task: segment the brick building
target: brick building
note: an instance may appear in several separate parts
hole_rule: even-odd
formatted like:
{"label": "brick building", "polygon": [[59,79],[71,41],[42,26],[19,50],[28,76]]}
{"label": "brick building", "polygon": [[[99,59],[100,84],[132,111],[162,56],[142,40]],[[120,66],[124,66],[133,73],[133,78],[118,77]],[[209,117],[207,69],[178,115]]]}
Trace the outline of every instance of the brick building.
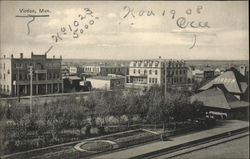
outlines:
{"label": "brick building", "polygon": [[8,58],[5,55],[0,58],[0,93],[13,96],[17,96],[30,95],[30,89],[31,91],[30,84],[31,83],[30,76],[30,66],[32,69],[32,91],[33,95],[44,94],[56,93],[63,92],[63,82],[61,74],[61,66],[62,58],[55,58],[53,55],[53,58],[47,58],[47,54],[39,55],[34,55],[32,51],[31,58],[24,58],[22,53],[20,54],[20,58],[15,58],[12,54],[10,58]]}
{"label": "brick building", "polygon": [[83,65],[84,71],[85,74],[96,75],[107,76],[109,74],[122,75],[124,76],[128,74],[128,67],[124,66],[109,66],[93,65],[85,65],[84,67]]}
{"label": "brick building", "polygon": [[182,87],[187,86],[187,69],[186,65],[184,61],[172,60],[167,60],[159,58],[160,59],[139,60],[135,60],[130,62],[129,70],[129,74],[127,77],[127,82],[126,86],[130,87],[130,85],[137,87],[144,86],[148,86],[156,84],[161,85],[165,85],[165,78],[166,80],[167,87]]}
{"label": "brick building", "polygon": [[128,67],[124,66],[101,66],[100,69],[100,75],[103,76],[107,76],[108,74],[123,75],[123,76],[128,75]]}

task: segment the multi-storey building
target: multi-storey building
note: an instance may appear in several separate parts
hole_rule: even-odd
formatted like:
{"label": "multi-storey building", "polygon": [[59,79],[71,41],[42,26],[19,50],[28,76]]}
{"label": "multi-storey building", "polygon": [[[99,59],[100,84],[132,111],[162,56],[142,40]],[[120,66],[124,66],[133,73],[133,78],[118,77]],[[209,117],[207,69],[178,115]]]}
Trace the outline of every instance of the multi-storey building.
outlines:
{"label": "multi-storey building", "polygon": [[103,76],[107,76],[108,74],[123,75],[123,76],[128,75],[128,67],[124,66],[101,66],[100,69],[100,75]]}
{"label": "multi-storey building", "polygon": [[85,65],[83,66],[84,70],[84,73],[87,74],[91,74],[96,75],[100,74],[100,66],[98,65]]}
{"label": "multi-storey building", "polygon": [[[24,58],[22,53],[20,54],[20,58],[16,58],[12,55],[8,59],[4,54],[3,58],[0,58],[0,93],[3,94],[15,96],[30,95],[31,85],[32,81],[32,90],[33,95],[44,94],[56,93],[63,92],[63,81],[61,75],[61,67],[62,57],[56,59],[54,55],[53,58],[47,58],[47,54],[41,55],[34,55],[32,51],[31,58]],[[32,74],[32,80],[30,78]],[[32,73],[30,76],[30,71]]]}
{"label": "multi-storey building", "polygon": [[194,72],[194,80],[199,82],[203,82],[201,81],[205,82],[211,80],[215,77],[215,71],[211,70],[207,70],[209,69],[205,70],[198,72],[199,71]]}
{"label": "multi-storey building", "polygon": [[166,83],[168,87],[181,87],[187,84],[187,69],[186,65],[184,61],[171,60],[167,60],[159,58],[160,59],[151,60],[153,59],[145,60],[135,60],[131,62],[130,63],[129,70],[129,74],[127,77],[127,82],[126,86],[130,87],[132,85],[136,87],[137,86],[148,86],[156,84],[161,85],[165,85],[165,80],[166,78]]}
{"label": "multi-storey building", "polygon": [[87,74],[97,75],[106,76],[109,74],[123,75],[124,76],[128,74],[128,67],[124,66],[109,66],[93,65],[85,65],[84,67],[83,65],[84,71],[84,73]]}

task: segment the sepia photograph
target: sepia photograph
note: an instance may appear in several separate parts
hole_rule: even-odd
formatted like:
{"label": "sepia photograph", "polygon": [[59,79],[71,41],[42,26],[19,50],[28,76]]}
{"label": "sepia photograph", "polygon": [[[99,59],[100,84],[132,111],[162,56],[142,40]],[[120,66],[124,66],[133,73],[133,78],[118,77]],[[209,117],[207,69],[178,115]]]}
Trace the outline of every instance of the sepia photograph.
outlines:
{"label": "sepia photograph", "polygon": [[248,1],[89,1],[71,1],[63,0],[49,1],[16,1],[0,0],[0,159],[249,159],[249,14]]}

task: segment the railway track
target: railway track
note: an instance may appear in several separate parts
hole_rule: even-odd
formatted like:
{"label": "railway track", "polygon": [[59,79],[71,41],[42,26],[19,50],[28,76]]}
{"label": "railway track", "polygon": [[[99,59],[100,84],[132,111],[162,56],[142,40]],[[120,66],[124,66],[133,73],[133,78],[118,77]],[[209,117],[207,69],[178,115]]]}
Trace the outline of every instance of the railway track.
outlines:
{"label": "railway track", "polygon": [[146,159],[152,159],[152,158],[156,159],[160,159],[164,158],[164,159],[168,158],[172,158],[187,154],[193,152],[197,151],[221,144],[235,140],[248,136],[249,136],[249,130],[248,128],[246,129],[242,129],[238,131],[234,131],[222,134],[213,138],[202,141],[195,143],[185,144],[179,148],[175,148],[163,151],[163,150],[149,154],[145,154],[140,156],[134,157],[134,159],[136,158],[137,159],[141,158]]}

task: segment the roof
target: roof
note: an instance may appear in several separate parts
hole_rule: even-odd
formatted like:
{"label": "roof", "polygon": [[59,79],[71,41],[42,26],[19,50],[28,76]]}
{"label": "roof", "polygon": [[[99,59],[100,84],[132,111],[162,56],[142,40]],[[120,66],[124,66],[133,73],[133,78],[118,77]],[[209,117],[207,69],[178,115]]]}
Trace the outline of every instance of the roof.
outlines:
{"label": "roof", "polygon": [[241,93],[239,94],[245,93],[248,87],[247,79],[236,70],[237,69],[231,68],[232,69],[228,70],[219,76],[215,78],[209,82],[207,83],[198,90],[206,90],[212,87],[213,85],[218,84],[224,84],[225,88],[231,93]]}
{"label": "roof", "polygon": [[80,77],[76,76],[68,76],[68,79],[71,80],[82,80]]}
{"label": "roof", "polygon": [[192,102],[196,100],[203,102],[205,106],[218,108],[227,109],[233,109],[243,107],[249,107],[249,103],[247,102],[238,100],[236,97],[228,92],[223,84],[219,84],[221,85],[215,85],[212,87],[206,90],[191,96],[191,100]]}
{"label": "roof", "polygon": [[92,79],[105,80],[118,79],[124,79],[124,77],[119,77],[105,76],[94,76],[86,78],[88,79]]}

